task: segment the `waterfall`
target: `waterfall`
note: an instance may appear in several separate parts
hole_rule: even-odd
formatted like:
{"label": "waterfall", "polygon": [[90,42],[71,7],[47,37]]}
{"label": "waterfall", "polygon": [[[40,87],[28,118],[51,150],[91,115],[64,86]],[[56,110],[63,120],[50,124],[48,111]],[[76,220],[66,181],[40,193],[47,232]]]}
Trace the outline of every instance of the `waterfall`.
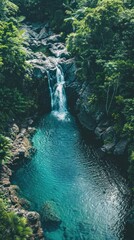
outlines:
{"label": "waterfall", "polygon": [[49,71],[48,73],[48,77],[49,87],[51,98],[51,105],[52,111],[58,118],[63,119],[64,119],[67,113],[67,110],[66,97],[64,85],[65,83],[64,78],[64,74],[62,68],[58,65],[56,68],[56,73],[55,78],[49,74],[51,73]]}

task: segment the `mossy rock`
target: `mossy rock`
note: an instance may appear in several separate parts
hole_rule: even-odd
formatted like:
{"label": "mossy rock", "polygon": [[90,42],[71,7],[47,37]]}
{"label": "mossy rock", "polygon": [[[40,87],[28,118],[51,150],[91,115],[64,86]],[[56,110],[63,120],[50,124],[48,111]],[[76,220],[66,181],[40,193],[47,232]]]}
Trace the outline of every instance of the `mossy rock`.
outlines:
{"label": "mossy rock", "polygon": [[59,212],[55,203],[56,202],[50,201],[46,201],[43,206],[41,210],[41,218],[42,222],[45,226],[45,227],[50,229],[53,228],[58,228],[60,225],[62,221],[61,220]]}

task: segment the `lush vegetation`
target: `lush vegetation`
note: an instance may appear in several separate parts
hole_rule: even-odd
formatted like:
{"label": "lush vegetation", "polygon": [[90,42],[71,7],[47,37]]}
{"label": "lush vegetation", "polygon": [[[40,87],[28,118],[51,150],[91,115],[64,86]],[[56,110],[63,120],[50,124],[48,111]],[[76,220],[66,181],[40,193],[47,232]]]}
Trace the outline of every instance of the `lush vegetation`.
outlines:
{"label": "lush vegetation", "polygon": [[6,205],[2,199],[0,199],[0,234],[0,239],[13,240],[24,240],[28,239],[28,238],[32,233],[31,229],[27,226],[27,223],[25,218],[21,217],[21,218],[19,217],[13,212],[12,211],[8,212]]}
{"label": "lush vegetation", "polygon": [[[7,0],[0,0],[0,97],[0,133],[0,169],[1,165],[7,163],[10,159],[12,155],[11,152],[12,145],[10,139],[4,136],[6,134],[8,126],[13,120],[20,121],[31,113],[31,108],[35,109],[35,105],[33,99],[32,101],[31,96],[27,96],[25,90],[25,86],[30,79],[27,73],[28,67],[26,63],[26,55],[23,46],[23,38],[22,36],[23,32],[19,30],[19,26],[20,18],[17,18],[17,14],[18,8],[15,4]],[[8,210],[1,197],[0,200],[0,239],[19,240],[23,240],[27,239],[32,233],[31,229],[27,226],[26,219],[18,217],[14,212]]]}
{"label": "lush vegetation", "polygon": [[23,36],[22,38],[23,31],[19,30],[18,25],[17,18],[15,18],[15,14],[17,13],[18,7],[9,1],[4,0],[0,0],[3,8],[0,12],[0,18],[1,16],[0,23],[0,83],[1,87],[0,92],[1,97],[0,102],[0,116],[1,120],[0,125],[0,130],[4,132],[8,122],[13,119],[17,119],[20,120],[24,115],[27,116],[31,109],[34,105],[33,101],[25,92],[25,85],[29,80],[27,72],[26,55],[23,46]]}
{"label": "lush vegetation", "polygon": [[[25,118],[34,113],[38,106],[37,88],[33,87],[35,84],[30,77],[29,71],[30,67],[26,62],[26,53],[23,44],[24,40],[23,37],[24,33],[20,28],[21,21],[25,18],[30,21],[48,21],[53,29],[58,32],[62,31],[67,38],[67,47],[71,54],[76,59],[77,71],[77,76],[79,81],[87,81],[90,85],[91,91],[87,100],[89,108],[94,112],[101,108],[106,116],[114,125],[118,138],[126,138],[129,142],[128,154],[130,163],[129,166],[129,176],[134,185],[134,100],[133,96],[134,80],[134,0],[51,0],[47,1],[41,0],[0,0],[0,94],[0,132],[0,164],[7,162],[11,155],[11,144],[8,138],[5,137],[8,125],[14,118],[16,122],[20,122]],[[25,220],[17,217],[12,213],[7,212],[2,200],[0,200],[0,219],[3,223],[0,227],[0,239],[2,232],[5,232],[5,239],[26,239],[25,235],[30,233],[26,226]],[[19,230],[21,234],[26,233],[23,235],[17,235]],[[13,238],[9,235],[12,231]],[[17,227],[14,229],[14,222]],[[6,231],[7,226],[10,231]]]}
{"label": "lush vegetation", "polygon": [[134,100],[133,96],[134,82],[134,43],[133,39],[134,33],[134,9],[132,1],[114,0],[108,0],[88,1],[77,1],[77,8],[73,11],[68,11],[68,17],[66,21],[70,22],[74,31],[68,36],[67,41],[68,49],[74,57],[75,55],[78,70],[77,72],[78,78],[82,81],[88,81],[91,88],[91,92],[88,100],[89,104],[89,108],[95,111],[103,106],[103,111],[107,116],[107,118],[114,122],[115,129],[119,138],[126,137],[129,141],[129,159],[131,162],[129,171],[132,178],[131,180],[134,180],[133,174],[134,162],[133,156],[134,116]]}
{"label": "lush vegetation", "polygon": [[18,0],[13,0],[14,4],[15,3],[19,6],[21,14],[26,16],[27,19],[31,21],[50,21],[50,25],[57,31],[59,31],[63,30],[64,26],[64,21],[66,5],[69,1],[68,0],[62,1],[64,0],[51,0],[47,1],[41,0],[22,0],[24,1]]}

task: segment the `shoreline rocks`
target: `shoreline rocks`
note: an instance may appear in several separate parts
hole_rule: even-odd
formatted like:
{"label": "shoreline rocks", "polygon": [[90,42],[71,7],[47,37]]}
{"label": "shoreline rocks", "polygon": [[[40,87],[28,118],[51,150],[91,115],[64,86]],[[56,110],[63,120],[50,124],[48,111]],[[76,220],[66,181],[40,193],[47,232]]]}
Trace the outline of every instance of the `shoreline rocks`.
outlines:
{"label": "shoreline rocks", "polygon": [[31,136],[35,133],[36,129],[33,127],[29,127],[29,125],[26,126],[28,127],[22,128],[18,127],[17,124],[13,123],[9,130],[9,135],[12,141],[13,148],[12,149],[12,155],[11,159],[8,163],[1,166],[0,173],[0,191],[5,198],[7,199],[8,207],[9,211],[14,211],[18,216],[22,216],[26,218],[28,221],[28,225],[32,228],[33,232],[33,235],[28,239],[31,240],[44,240],[44,236],[43,231],[41,225],[40,215],[36,212],[32,212],[28,210],[30,210],[30,203],[29,201],[25,199],[20,197],[21,196],[21,192],[18,186],[16,185],[12,185],[11,182],[11,178],[14,171],[18,168],[25,162],[30,160],[35,151],[32,149],[34,149],[30,141]]}

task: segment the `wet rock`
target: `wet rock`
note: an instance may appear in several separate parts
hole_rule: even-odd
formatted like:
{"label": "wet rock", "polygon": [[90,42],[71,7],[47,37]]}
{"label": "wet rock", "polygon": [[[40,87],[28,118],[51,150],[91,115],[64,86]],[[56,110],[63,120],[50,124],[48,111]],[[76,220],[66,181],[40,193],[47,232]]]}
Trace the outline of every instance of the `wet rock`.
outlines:
{"label": "wet rock", "polygon": [[43,27],[39,33],[38,38],[40,40],[48,37],[49,36],[49,32],[48,34],[46,27]]}
{"label": "wet rock", "polygon": [[5,165],[2,165],[2,173],[5,174],[7,175],[5,176],[12,176],[12,172],[10,168]]}
{"label": "wet rock", "polygon": [[47,227],[54,227],[56,228],[60,226],[61,222],[60,215],[59,217],[59,212],[58,212],[56,204],[52,201],[47,201],[49,202],[45,202],[45,204],[43,206],[41,210],[41,217],[43,224]]}
{"label": "wet rock", "polygon": [[36,128],[32,127],[28,127],[27,131],[28,135],[29,133],[31,137],[36,131]]}
{"label": "wet rock", "polygon": [[31,205],[29,201],[23,198],[19,198],[19,203],[24,209],[29,210],[31,206]]}
{"label": "wet rock", "polygon": [[65,48],[65,44],[64,44],[60,42],[58,42],[54,43],[53,45],[51,45],[54,50],[64,50]]}
{"label": "wet rock", "polygon": [[[24,216],[26,217],[31,228],[32,228],[33,232],[32,238],[29,239],[36,240],[44,240],[44,236],[43,231],[41,227],[40,216],[37,212],[27,212],[26,209],[23,213],[23,217]],[[21,212],[20,213],[21,215]]]}
{"label": "wet rock", "polygon": [[94,131],[96,126],[96,124],[94,120],[91,115],[89,115],[86,111],[82,110],[81,110],[79,114],[77,115],[79,120],[82,125],[83,126],[89,130],[90,131]]}
{"label": "wet rock", "polygon": [[50,48],[50,51],[55,57],[60,58],[67,58],[65,59],[69,58],[69,54],[65,48],[60,50],[56,49],[54,49],[52,48],[54,47]]}
{"label": "wet rock", "polygon": [[29,118],[31,119],[28,119],[28,126],[33,124],[34,120],[33,122],[33,119]]}
{"label": "wet rock", "polygon": [[106,129],[103,134],[102,137],[103,141],[109,143],[116,141],[115,140],[115,132],[113,126],[111,126],[107,128]]}
{"label": "wet rock", "polygon": [[32,211],[27,213],[27,217],[28,221],[32,224],[36,224],[39,220],[40,222],[40,215],[36,212]]}
{"label": "wet rock", "polygon": [[39,66],[35,65],[34,66],[33,73],[35,78],[40,79],[42,79],[46,74],[46,69],[45,71],[44,67],[37,65]]}
{"label": "wet rock", "polygon": [[18,195],[20,192],[20,188],[16,185],[10,185],[9,190],[10,195],[18,196]]}
{"label": "wet rock", "polygon": [[108,144],[104,144],[101,148],[102,152],[110,154],[112,153],[114,149],[115,143],[106,143]]}
{"label": "wet rock", "polygon": [[[76,68],[75,64],[74,59],[70,59],[66,60],[67,59],[61,59],[60,64],[63,69],[64,74],[66,83],[67,87],[68,86],[76,80],[75,71],[76,73]],[[77,82],[76,88],[75,90],[77,91],[78,84]]]}
{"label": "wet rock", "polygon": [[104,131],[105,130],[100,127],[96,127],[95,130],[95,134],[98,139],[101,139],[102,136],[104,132]]}
{"label": "wet rock", "polygon": [[56,43],[60,41],[61,40],[61,36],[57,34],[58,35],[53,35],[47,38],[47,43]]}
{"label": "wet rock", "polygon": [[114,150],[114,154],[118,156],[121,155],[123,155],[124,154],[128,144],[128,140],[126,139],[121,139],[116,145]]}
{"label": "wet rock", "polygon": [[17,124],[14,123],[12,127],[10,129],[10,134],[12,139],[15,139],[16,136],[19,132],[19,126],[18,128]]}
{"label": "wet rock", "polygon": [[44,236],[43,238],[44,234],[42,228],[39,228],[37,232],[37,234],[38,238],[36,239],[44,240]]}
{"label": "wet rock", "polygon": [[31,149],[30,147],[29,154],[30,159],[37,151],[38,150],[34,147],[32,147]]}
{"label": "wet rock", "polygon": [[13,195],[10,196],[10,197],[12,204],[18,204],[19,202],[19,200],[17,196]]}
{"label": "wet rock", "polygon": [[2,182],[3,186],[8,187],[10,186],[10,182],[9,178],[5,178],[1,180],[3,181]]}
{"label": "wet rock", "polygon": [[25,154],[26,150],[24,146],[20,148],[18,152],[19,159],[20,158],[25,158]]}

